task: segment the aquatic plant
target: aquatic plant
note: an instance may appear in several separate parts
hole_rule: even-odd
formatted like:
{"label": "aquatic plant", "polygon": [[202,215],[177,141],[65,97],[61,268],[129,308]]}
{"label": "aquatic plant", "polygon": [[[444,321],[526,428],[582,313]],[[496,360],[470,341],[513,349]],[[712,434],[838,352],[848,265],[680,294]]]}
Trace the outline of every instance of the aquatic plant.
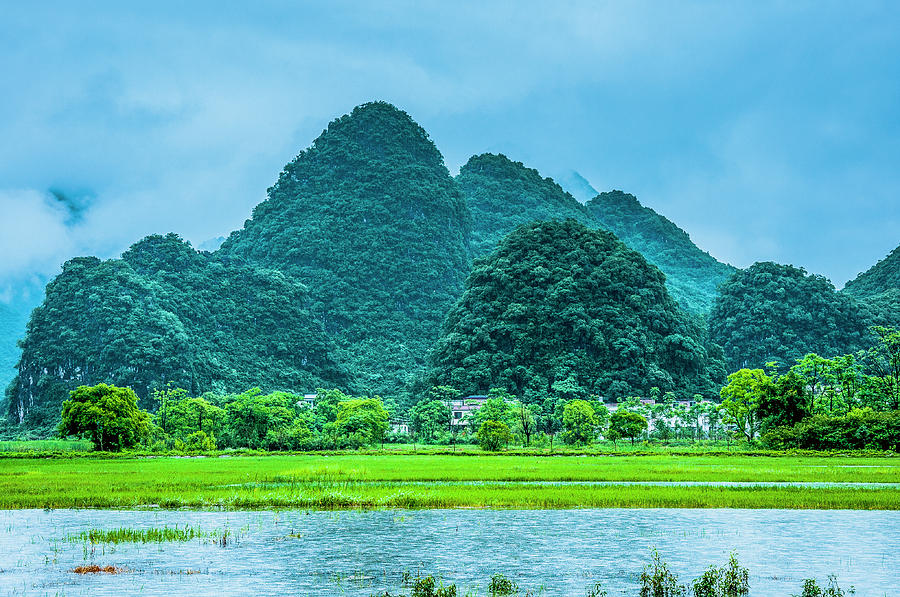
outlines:
{"label": "aquatic plant", "polygon": [[518,585],[502,574],[494,574],[488,586],[488,591],[491,597],[502,597],[516,594],[518,591]]}
{"label": "aquatic plant", "polygon": [[124,527],[113,529],[91,529],[66,538],[70,541],[85,541],[93,544],[108,543],[115,544],[124,543],[183,542],[192,540],[196,538],[208,538],[224,547],[227,543],[230,534],[230,530],[212,531],[204,531],[197,527],[188,526],[176,527],[150,528],[141,529]]}
{"label": "aquatic plant", "polygon": [[746,597],[749,593],[749,570],[738,563],[736,554],[731,553],[728,564],[720,568],[711,565],[700,578],[693,580],[692,589],[694,597]]}
{"label": "aquatic plant", "polygon": [[851,586],[846,591],[839,586],[835,575],[828,575],[828,584],[824,589],[819,586],[815,579],[805,579],[801,594],[793,597],[844,597],[847,595],[855,595],[855,587]]}

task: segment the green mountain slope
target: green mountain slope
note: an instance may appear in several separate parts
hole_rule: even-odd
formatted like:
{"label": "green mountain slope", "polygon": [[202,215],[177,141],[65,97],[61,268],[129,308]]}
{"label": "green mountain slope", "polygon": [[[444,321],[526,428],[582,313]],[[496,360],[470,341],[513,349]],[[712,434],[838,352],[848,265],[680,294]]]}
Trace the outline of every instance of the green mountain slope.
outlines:
{"label": "green mountain slope", "polygon": [[855,279],[848,281],[843,290],[846,294],[859,298],[870,297],[894,289],[900,289],[900,245],[883,259],[866,271],[860,274]]}
{"label": "green mountain slope", "polygon": [[723,284],[708,320],[711,338],[723,347],[730,370],[735,370],[743,367],[760,368],[770,361],[777,361],[780,366],[790,366],[796,359],[813,352],[828,358],[859,350],[868,346],[868,315],[855,300],[837,291],[827,279],[818,275],[809,275],[801,268],[769,262],[760,262],[736,273]]}
{"label": "green mountain slope", "polygon": [[584,206],[551,179],[542,177],[537,170],[525,167],[522,163],[512,161],[505,156],[487,153],[471,157],[461,169],[456,180],[464,194],[473,219],[472,248],[474,256],[482,256],[490,253],[504,236],[521,225],[536,221],[564,220],[570,217],[586,225],[597,227],[594,219]]}
{"label": "green mountain slope", "polygon": [[685,397],[698,393],[712,397],[725,374],[720,349],[705,342],[700,327],[681,311],[666,290],[662,273],[608,231],[591,229],[574,220],[562,222],[539,222],[523,225],[504,238],[490,255],[476,263],[467,281],[465,293],[449,313],[442,336],[433,353],[433,382],[452,386],[469,393],[483,393],[491,387],[503,387],[528,401],[543,400],[555,382],[567,382],[585,395],[591,393],[610,398],[647,394],[652,386]]}
{"label": "green mountain slope", "polygon": [[354,372],[364,392],[402,397],[424,370],[427,352],[437,337],[444,314],[460,293],[469,267],[471,219],[463,197],[426,132],[405,113],[381,101],[357,107],[351,114],[333,121],[316,141],[286,166],[264,202],[257,206],[242,230],[233,233],[220,248],[219,254],[244,258],[254,263],[285,272],[307,285],[315,302],[313,309],[329,335],[338,343],[338,358]]}
{"label": "green mountain slope", "polygon": [[236,392],[255,386],[270,389],[311,390],[323,385],[347,385],[347,375],[332,359],[331,347],[318,321],[308,312],[310,301],[306,288],[280,273],[260,269],[233,259],[197,252],[175,235],[147,237],[128,250],[121,259],[102,261],[94,257],[75,258],[64,265],[62,273],[47,286],[45,302],[33,312],[24,344],[21,369],[8,397],[8,411],[12,419],[41,425],[55,420],[68,391],[78,385],[105,382],[132,387],[143,399],[154,389],[172,383],[197,395],[203,391]]}
{"label": "green mountain slope", "polygon": [[868,270],[860,274],[845,285],[843,292],[856,298],[867,306],[872,313],[874,323],[887,326],[900,327],[900,247],[896,247],[891,253]]}
{"label": "green mountain slope", "polygon": [[682,307],[692,313],[701,314],[710,312],[717,293],[717,286],[737,270],[733,266],[722,263],[696,246],[685,231],[652,209],[644,206],[632,195],[618,191],[610,191],[599,195],[587,203],[586,207],[602,227],[612,231],[627,245],[641,254],[665,273],[669,291]]}

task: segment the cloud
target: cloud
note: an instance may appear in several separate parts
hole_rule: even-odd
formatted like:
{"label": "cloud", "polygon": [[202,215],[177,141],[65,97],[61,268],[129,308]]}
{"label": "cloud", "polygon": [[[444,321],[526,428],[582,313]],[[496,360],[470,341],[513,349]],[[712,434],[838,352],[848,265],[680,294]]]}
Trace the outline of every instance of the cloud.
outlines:
{"label": "cloud", "polygon": [[59,204],[50,193],[27,190],[0,190],[0,212],[3,216],[0,220],[0,263],[0,278],[22,276],[33,272],[52,269],[73,250],[73,240],[66,222],[69,216],[67,209]]}
{"label": "cloud", "polygon": [[[333,2],[326,5],[261,2],[239,10],[218,4],[159,2],[139,7],[125,3],[12,5],[0,23],[0,70],[9,84],[0,97],[0,137],[14,142],[0,144],[0,214],[21,218],[30,233],[3,223],[1,279],[30,269],[52,274],[63,260],[83,252],[112,257],[147,233],[176,231],[196,244],[241,226],[286,162],[313,140],[331,120],[367,100],[386,99],[409,111],[432,135],[453,170],[479,151],[502,151],[545,173],[576,169],[601,191],[616,187],[632,192],[690,232],[704,249],[742,265],[765,257],[792,262],[841,280],[866,267],[897,244],[900,142],[897,15],[872,5],[834,8],[799,4],[745,5],[573,2],[552,8],[546,3],[383,3]],[[56,200],[48,199],[47,188],[60,192]]]}

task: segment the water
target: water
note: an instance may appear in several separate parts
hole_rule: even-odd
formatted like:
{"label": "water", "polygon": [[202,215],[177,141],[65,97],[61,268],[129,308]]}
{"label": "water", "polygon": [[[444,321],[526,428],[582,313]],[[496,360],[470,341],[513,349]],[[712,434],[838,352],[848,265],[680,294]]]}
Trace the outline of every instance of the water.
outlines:
{"label": "water", "polygon": [[[803,578],[837,574],[842,586],[855,585],[859,596],[900,595],[900,511],[864,511],[607,509],[539,511],[447,510],[355,512],[207,512],[189,511],[29,510],[0,512],[0,594],[59,595],[204,595],[269,594],[369,596],[384,589],[398,594],[403,571],[438,574],[464,588],[476,588],[483,597],[489,576],[500,571],[516,581],[522,589],[544,590],[543,595],[585,595],[587,587],[599,579],[610,595],[637,595],[637,576],[654,546],[684,582],[697,576],[710,564],[724,564],[731,550],[737,550],[740,562],[750,569],[751,595],[784,597],[799,592]],[[183,543],[106,545],[92,549],[80,541],[64,541],[66,536],[93,528],[177,526],[199,526],[208,532],[229,528],[234,536],[225,547],[201,539]],[[75,575],[69,570],[87,564],[123,566],[129,571],[116,575]]]}

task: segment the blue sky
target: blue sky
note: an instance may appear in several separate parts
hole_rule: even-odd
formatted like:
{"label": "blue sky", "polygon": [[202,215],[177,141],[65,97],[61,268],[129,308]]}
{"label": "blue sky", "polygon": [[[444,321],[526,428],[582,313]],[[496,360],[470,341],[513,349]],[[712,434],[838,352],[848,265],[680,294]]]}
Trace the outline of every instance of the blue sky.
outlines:
{"label": "blue sky", "polygon": [[81,254],[113,256],[147,233],[176,231],[196,244],[241,226],[286,162],[313,140],[332,119],[367,101],[384,98],[409,112],[433,137],[453,172],[476,152],[502,152],[549,175],[575,169],[601,191],[616,188],[631,192],[687,230],[699,246],[740,267],[762,259],[794,264],[825,275],[839,286],[900,245],[900,13],[895,4],[872,2],[594,2],[366,3],[256,3],[244,10],[221,8],[218,3],[69,3],[6,3],[0,26],[0,214],[0,300],[28,276],[52,274],[66,258]]}

